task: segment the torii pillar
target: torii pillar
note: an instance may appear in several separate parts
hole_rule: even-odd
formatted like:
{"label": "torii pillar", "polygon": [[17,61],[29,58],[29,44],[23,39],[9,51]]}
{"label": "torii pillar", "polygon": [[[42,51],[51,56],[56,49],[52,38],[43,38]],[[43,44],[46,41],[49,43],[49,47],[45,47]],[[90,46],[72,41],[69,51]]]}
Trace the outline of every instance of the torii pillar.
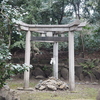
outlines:
{"label": "torii pillar", "polygon": [[[26,41],[25,45],[26,43],[25,50],[25,64],[28,66],[30,65],[30,47],[31,49],[30,42],[31,33],[28,29],[28,31],[26,35]],[[24,87],[22,88],[26,89],[29,88],[29,80],[30,72],[30,68],[28,67],[28,70],[25,70],[24,75]]]}
{"label": "torii pillar", "polygon": [[69,80],[70,90],[73,91],[75,87],[75,72],[74,59],[74,33],[69,31],[68,35],[69,47]]}
{"label": "torii pillar", "polygon": [[53,47],[53,57],[55,61],[55,63],[53,63],[53,75],[57,80],[58,78],[58,42],[54,42]]}

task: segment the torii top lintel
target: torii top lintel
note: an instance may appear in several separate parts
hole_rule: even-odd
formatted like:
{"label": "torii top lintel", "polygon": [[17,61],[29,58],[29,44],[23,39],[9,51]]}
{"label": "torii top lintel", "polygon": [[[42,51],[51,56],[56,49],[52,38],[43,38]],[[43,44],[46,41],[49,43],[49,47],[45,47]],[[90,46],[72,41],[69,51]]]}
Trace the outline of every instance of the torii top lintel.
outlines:
{"label": "torii top lintel", "polygon": [[65,25],[67,24],[63,25],[37,25],[27,24],[23,22],[16,22],[16,26],[17,24],[21,30],[28,31],[28,30],[36,32],[41,32],[39,33],[46,32],[62,32],[75,31],[81,31],[82,30],[82,26],[83,28],[86,24],[86,22],[82,22],[81,24],[80,20],[76,19],[78,20],[76,20],[70,24]]}

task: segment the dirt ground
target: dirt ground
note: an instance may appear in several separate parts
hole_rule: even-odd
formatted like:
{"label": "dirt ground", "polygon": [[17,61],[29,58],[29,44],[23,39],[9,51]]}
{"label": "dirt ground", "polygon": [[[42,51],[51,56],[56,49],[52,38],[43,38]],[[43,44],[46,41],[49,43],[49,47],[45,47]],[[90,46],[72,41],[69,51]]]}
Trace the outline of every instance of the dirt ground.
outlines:
{"label": "dirt ground", "polygon": [[[73,91],[67,90],[61,91],[63,90],[51,91],[45,91],[47,90],[40,91],[35,89],[35,85],[41,80],[39,79],[31,79],[30,82],[30,88],[34,90],[31,91],[17,90],[17,88],[21,87],[22,89],[23,85],[23,79],[11,79],[13,80],[8,80],[7,82],[11,89],[12,89],[16,90],[21,99],[22,100],[96,100],[96,97],[98,93],[100,86],[100,84],[97,82],[80,81],[76,81],[75,84],[75,90]],[[63,81],[66,82],[68,84],[69,84],[68,79],[67,81]]]}

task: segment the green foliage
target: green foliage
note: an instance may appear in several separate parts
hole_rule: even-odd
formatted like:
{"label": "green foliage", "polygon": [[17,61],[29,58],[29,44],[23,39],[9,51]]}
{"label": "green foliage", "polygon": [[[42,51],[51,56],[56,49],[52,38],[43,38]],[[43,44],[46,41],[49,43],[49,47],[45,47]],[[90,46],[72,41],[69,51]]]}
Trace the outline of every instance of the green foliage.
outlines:
{"label": "green foliage", "polygon": [[81,32],[76,32],[75,35],[75,49],[79,51],[82,49],[82,40],[83,42],[84,50],[89,53],[96,52],[94,51],[99,51],[100,49],[100,42],[99,38],[100,40],[100,35],[98,31],[98,29],[95,25],[91,24],[86,26],[85,26]]}
{"label": "green foliage", "polygon": [[22,8],[26,10],[28,14],[23,16],[24,17],[23,21],[24,19],[24,22],[26,22],[30,24],[36,24],[40,22],[41,22],[41,17],[39,13],[41,8],[41,4],[40,0],[25,0],[25,2],[22,7],[24,7]]}
{"label": "green foliage", "polygon": [[51,43],[41,43],[40,47],[41,46],[40,48],[45,48],[51,50],[52,50],[53,46],[53,44]]}
{"label": "green foliage", "polygon": [[[95,24],[94,32],[92,31],[89,30],[91,30],[91,26],[89,27],[84,27],[84,31],[85,30],[91,31],[90,32],[88,35],[86,32],[82,32],[83,38],[80,38],[80,33],[76,35],[75,33],[75,49],[79,49],[78,50],[82,48],[82,40],[84,45],[85,50],[89,50],[94,51],[100,50],[100,42],[99,40],[100,36],[99,34],[100,30],[99,25],[100,5],[99,7],[100,2],[99,1],[91,0],[52,0],[23,0],[2,0],[1,4],[0,5],[1,10],[0,11],[0,33],[1,37],[3,38],[5,43],[7,43],[10,47],[12,50],[13,48],[24,49],[25,47],[25,34],[21,33],[19,35],[15,28],[14,24],[15,20],[21,20],[27,23],[32,24],[66,24],[72,21],[77,16],[79,17],[77,18],[88,20],[92,18],[94,21],[91,20],[91,22],[95,22],[99,24]],[[38,43],[38,48],[44,47],[50,49],[51,49],[52,45],[53,44],[47,43]],[[59,43],[59,50],[63,50],[67,49],[68,46],[67,43]],[[50,18],[52,18],[51,22],[50,19]],[[35,36],[37,36],[36,33]],[[97,25],[99,26],[96,26]],[[91,33],[93,34],[90,34]]]}
{"label": "green foliage", "polygon": [[[15,42],[16,42],[16,38],[19,39],[17,37],[19,36],[15,35],[19,33],[16,31],[14,24],[16,19],[17,20],[22,20],[24,15],[25,15],[28,13],[23,11],[25,10],[21,8],[23,7],[19,7],[18,2],[20,1],[12,0],[2,0],[2,2],[0,4],[0,35],[2,35],[2,39],[3,38],[5,43],[10,47],[12,43],[13,44]],[[15,38],[15,41],[14,40]]]}
{"label": "green foliage", "polygon": [[43,71],[48,71],[48,70],[52,72],[53,71],[52,67],[48,67],[47,65],[44,65],[42,68]]}
{"label": "green foliage", "polygon": [[26,69],[28,71],[29,68],[32,68],[32,65],[28,66],[27,64],[21,64],[23,65],[18,64],[14,65],[12,63],[11,68],[12,73],[13,71],[13,75],[20,73],[23,73]]}
{"label": "green foliage", "polygon": [[91,69],[95,67],[95,65],[93,60],[89,60],[91,61],[87,61],[83,64],[80,65],[82,65],[84,69]]}
{"label": "green foliage", "polygon": [[41,69],[44,71],[48,69],[48,66],[44,65],[45,66]]}
{"label": "green foliage", "polygon": [[87,61],[84,63],[79,64],[83,66],[83,72],[84,72],[90,75],[92,74],[92,70],[95,66],[95,64],[94,60],[91,59]]}
{"label": "green foliage", "polygon": [[16,41],[15,43],[11,45],[11,49],[15,48],[24,49],[25,49],[25,41],[21,40],[20,41]]}
{"label": "green foliage", "polygon": [[9,79],[11,74],[12,74],[10,68],[10,63],[8,66],[8,62],[11,58],[11,55],[9,51],[7,46],[3,43],[2,45],[1,43],[0,50],[0,70],[1,68],[0,73],[0,88],[3,87],[4,83],[5,84],[6,79]]}
{"label": "green foliage", "polygon": [[58,48],[59,46],[59,50],[63,50],[64,51],[68,50],[68,43],[66,42],[60,42]]}
{"label": "green foliage", "polygon": [[85,42],[85,46],[88,51],[89,49],[89,52],[92,52],[100,50],[100,39],[99,41],[100,35],[98,34],[93,34],[95,35],[90,35],[86,36],[85,41],[88,41],[86,42]]}
{"label": "green foliage", "polygon": [[33,66],[30,66],[32,65],[28,66],[25,64],[22,65],[22,66],[18,64],[16,65],[14,65],[9,62],[11,58],[11,53],[9,51],[8,46],[5,46],[7,45],[1,42],[0,45],[0,88],[2,88],[6,81],[8,79],[13,75],[15,74],[25,72],[23,71],[28,70],[29,67],[31,68]]}

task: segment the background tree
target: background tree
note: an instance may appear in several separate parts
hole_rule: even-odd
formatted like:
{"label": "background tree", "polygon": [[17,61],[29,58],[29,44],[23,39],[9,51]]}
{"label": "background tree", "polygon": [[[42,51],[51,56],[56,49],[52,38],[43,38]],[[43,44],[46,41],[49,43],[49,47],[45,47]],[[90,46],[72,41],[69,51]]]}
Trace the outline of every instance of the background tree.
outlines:
{"label": "background tree", "polygon": [[0,27],[0,33],[2,37],[3,38],[5,43],[7,44],[10,49],[16,45],[12,46],[16,41],[20,41],[21,38],[23,41],[22,37],[23,37],[21,33],[17,31],[14,25],[15,24],[15,20],[22,20],[24,15],[25,15],[28,13],[23,10],[21,6],[24,2],[20,0],[2,0],[1,4],[0,5],[1,10],[0,11],[0,22],[1,20]]}
{"label": "background tree", "polygon": [[[99,0],[23,0],[2,0],[1,4],[0,5],[1,8],[0,13],[0,22],[1,20],[0,27],[0,34],[2,34],[1,37],[3,37],[5,41],[4,42],[8,44],[10,48],[16,48],[16,47],[24,49],[25,34],[21,32],[19,32],[15,29],[14,22],[16,20],[20,20],[30,24],[67,24],[73,21],[76,17],[80,19],[81,20],[85,20],[90,22],[96,25],[94,29],[96,33],[99,32],[99,14],[100,16],[99,7]],[[85,44],[84,39],[84,35],[80,34],[82,35],[78,35],[79,37],[76,36],[79,41],[78,43],[80,48],[82,48],[83,49],[79,52],[83,52],[85,47],[84,48]],[[38,47],[40,47],[45,44],[41,43],[40,43]],[[48,47],[49,46],[51,45],[47,44],[44,46]],[[37,33],[33,33],[34,35],[38,35]],[[51,17],[51,21],[50,19]],[[62,43],[61,44],[62,46]]]}

